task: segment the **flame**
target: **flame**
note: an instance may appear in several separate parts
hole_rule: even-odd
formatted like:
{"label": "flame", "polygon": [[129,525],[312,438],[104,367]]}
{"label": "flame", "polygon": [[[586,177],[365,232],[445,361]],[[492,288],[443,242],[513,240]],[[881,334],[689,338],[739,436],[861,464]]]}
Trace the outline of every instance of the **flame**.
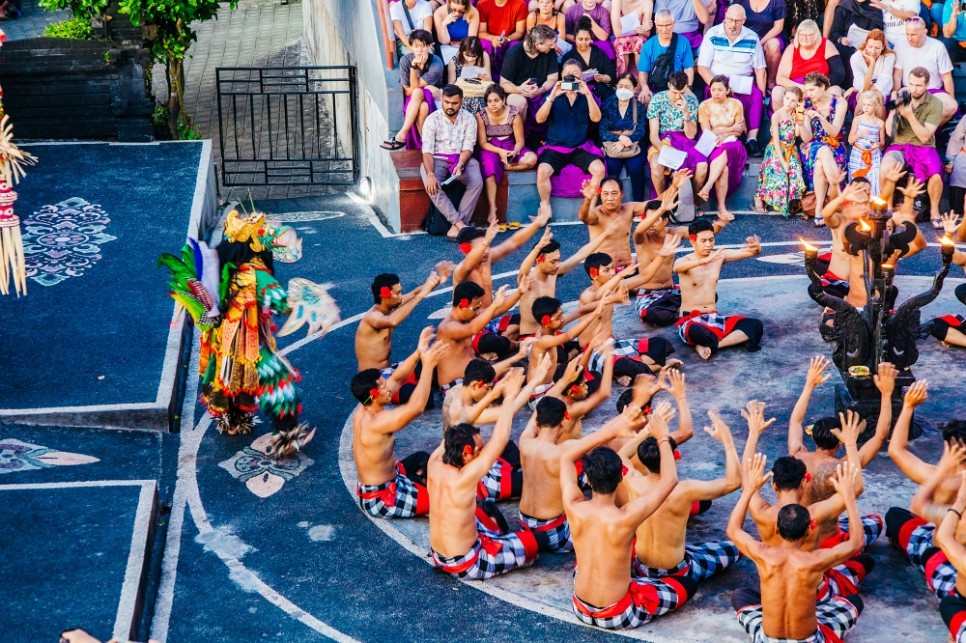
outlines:
{"label": "flame", "polygon": [[947,234],[939,238],[939,242],[944,246],[949,247],[955,247],[955,243]]}
{"label": "flame", "polygon": [[806,241],[801,237],[799,237],[799,240],[802,245],[804,250],[809,251],[813,251],[817,252],[818,248],[812,245]]}
{"label": "flame", "polygon": [[878,197],[873,197],[869,200],[871,205],[876,208],[883,208],[887,205],[886,201]]}
{"label": "flame", "polygon": [[881,267],[882,267],[882,269],[886,271],[890,271],[894,269],[894,265],[890,263],[883,263]]}
{"label": "flame", "polygon": [[862,217],[859,221],[859,231],[866,233],[873,231],[871,225]]}

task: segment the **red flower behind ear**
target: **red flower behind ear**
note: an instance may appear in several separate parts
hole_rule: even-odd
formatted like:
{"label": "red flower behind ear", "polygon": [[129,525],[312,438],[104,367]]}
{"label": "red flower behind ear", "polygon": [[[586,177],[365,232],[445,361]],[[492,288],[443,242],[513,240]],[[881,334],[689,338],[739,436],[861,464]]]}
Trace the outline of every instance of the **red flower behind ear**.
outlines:
{"label": "red flower behind ear", "polygon": [[589,269],[589,275],[591,278],[595,278],[598,276],[599,272],[598,268],[593,267]]}
{"label": "red flower behind ear", "polygon": [[695,234],[691,234],[689,235],[689,239],[691,242],[695,242],[696,240],[696,236]]}
{"label": "red flower behind ear", "polygon": [[570,387],[570,389],[569,394],[573,395],[578,393],[580,389],[581,384],[575,384]]}
{"label": "red flower behind ear", "polygon": [[541,263],[544,261],[545,255],[541,255],[538,255],[536,259],[536,263]]}
{"label": "red flower behind ear", "polygon": [[543,315],[541,318],[541,324],[548,327],[551,322],[551,316],[547,315]]}
{"label": "red flower behind ear", "polygon": [[459,248],[460,250],[463,254],[467,254],[471,251],[472,247],[470,243],[468,242],[464,242],[459,244]]}
{"label": "red flower behind ear", "polygon": [[564,419],[567,421],[571,420],[570,419],[570,416],[569,411],[565,411],[564,415]]}
{"label": "red flower behind ear", "polygon": [[673,450],[673,455],[675,460],[681,460],[682,457],[680,452],[677,449]]}
{"label": "red flower behind ear", "polygon": [[387,287],[388,286],[384,286],[380,288],[379,295],[381,299],[387,299],[391,298],[392,294],[391,288]]}
{"label": "red flower behind ear", "polygon": [[458,304],[458,308],[464,309],[468,308],[470,303],[469,299],[465,298],[461,298]]}
{"label": "red flower behind ear", "polygon": [[804,480],[806,483],[810,483],[812,481],[812,477],[811,473],[807,472],[806,473],[804,477]]}
{"label": "red flower behind ear", "polygon": [[813,519],[812,519],[809,524],[809,529],[811,530],[815,530],[817,525],[816,526],[816,521]]}
{"label": "red flower behind ear", "polygon": [[369,396],[371,401],[375,401],[378,398],[379,394],[379,389],[375,388],[371,388],[369,392]]}

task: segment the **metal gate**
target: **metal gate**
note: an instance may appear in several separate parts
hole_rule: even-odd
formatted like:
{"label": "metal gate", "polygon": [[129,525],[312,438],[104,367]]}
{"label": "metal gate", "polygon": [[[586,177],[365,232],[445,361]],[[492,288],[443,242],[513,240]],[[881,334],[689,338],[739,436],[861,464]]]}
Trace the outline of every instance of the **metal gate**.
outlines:
{"label": "metal gate", "polygon": [[356,68],[349,66],[331,67],[221,68],[216,69],[220,133],[221,173],[223,186],[351,186],[358,180],[358,137],[355,120],[356,106]]}

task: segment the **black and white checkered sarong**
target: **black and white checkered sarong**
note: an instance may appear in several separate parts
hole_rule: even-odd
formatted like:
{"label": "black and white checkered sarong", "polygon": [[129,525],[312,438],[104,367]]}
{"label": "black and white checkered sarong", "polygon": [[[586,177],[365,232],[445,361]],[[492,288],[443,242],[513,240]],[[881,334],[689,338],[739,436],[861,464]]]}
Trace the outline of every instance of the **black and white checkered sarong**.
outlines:
{"label": "black and white checkered sarong", "polygon": [[487,530],[479,533],[479,537],[469,552],[461,556],[448,558],[432,552],[432,559],[435,565],[445,572],[456,578],[475,580],[484,580],[530,564],[537,556],[537,545],[533,535],[526,531],[513,532],[505,535],[497,535]]}
{"label": "black and white checkered sarong", "polygon": [[729,541],[723,541],[698,544],[685,544],[684,560],[673,569],[665,569],[646,567],[636,556],[632,558],[632,578],[658,578],[687,576],[697,583],[708,579],[726,569],[740,559],[741,554],[735,545]]}
{"label": "black and white checkered sarong", "polygon": [[370,485],[358,484],[357,489],[361,508],[374,517],[383,518],[410,518],[428,513],[428,493],[426,489],[400,473],[397,465],[397,473],[394,479],[380,485]]}
{"label": "black and white checkered sarong", "polygon": [[567,553],[573,551],[570,528],[565,514],[550,520],[541,520],[519,513],[520,523],[523,528],[533,532],[541,550],[556,553]]}
{"label": "black and white checkered sarong", "polygon": [[607,629],[624,629],[636,627],[647,623],[682,606],[693,596],[695,584],[686,577],[676,578],[669,578],[663,579],[632,579],[626,595],[619,601],[611,606],[600,608],[586,603],[575,595],[573,597],[573,609],[578,619],[583,623]]}
{"label": "black and white checkered sarong", "polygon": [[763,608],[761,604],[750,605],[738,610],[736,615],[739,623],[749,635],[753,643],[840,643],[845,636],[855,625],[861,610],[844,597],[835,597],[830,600],[816,604],[817,631],[812,635],[803,639],[774,638],[767,636],[763,630]]}
{"label": "black and white checkered sarong", "polygon": [[924,574],[927,584],[932,592],[940,599],[955,592],[957,572],[944,553],[933,545],[933,537],[935,526],[931,524],[923,524],[913,529],[906,547],[906,552],[910,561],[918,570]]}

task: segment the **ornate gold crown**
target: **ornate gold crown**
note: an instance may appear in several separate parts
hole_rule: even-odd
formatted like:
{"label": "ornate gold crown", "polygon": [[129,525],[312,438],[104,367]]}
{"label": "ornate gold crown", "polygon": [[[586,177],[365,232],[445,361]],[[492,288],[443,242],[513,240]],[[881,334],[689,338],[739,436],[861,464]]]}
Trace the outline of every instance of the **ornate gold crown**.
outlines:
{"label": "ornate gold crown", "polygon": [[232,210],[227,215],[224,226],[224,237],[232,242],[249,242],[252,250],[259,253],[265,249],[260,235],[264,233],[263,227],[265,222],[265,217],[264,213],[253,212],[244,216],[240,215],[237,210]]}

